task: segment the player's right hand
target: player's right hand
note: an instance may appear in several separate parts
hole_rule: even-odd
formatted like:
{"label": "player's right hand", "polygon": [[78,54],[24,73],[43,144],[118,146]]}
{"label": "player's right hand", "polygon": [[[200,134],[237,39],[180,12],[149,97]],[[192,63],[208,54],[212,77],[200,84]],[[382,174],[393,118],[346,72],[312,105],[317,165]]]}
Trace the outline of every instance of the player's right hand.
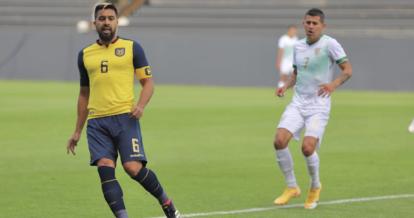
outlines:
{"label": "player's right hand", "polygon": [[286,89],[283,87],[279,88],[277,88],[275,92],[275,95],[279,97],[283,97]]}
{"label": "player's right hand", "polygon": [[287,88],[285,82],[281,81],[279,81],[278,86],[278,87],[275,92],[275,95],[279,97],[283,97],[285,92]]}
{"label": "player's right hand", "polygon": [[80,133],[75,132],[69,139],[67,145],[67,154],[73,153],[71,154],[76,155],[75,150],[75,149],[80,138]]}

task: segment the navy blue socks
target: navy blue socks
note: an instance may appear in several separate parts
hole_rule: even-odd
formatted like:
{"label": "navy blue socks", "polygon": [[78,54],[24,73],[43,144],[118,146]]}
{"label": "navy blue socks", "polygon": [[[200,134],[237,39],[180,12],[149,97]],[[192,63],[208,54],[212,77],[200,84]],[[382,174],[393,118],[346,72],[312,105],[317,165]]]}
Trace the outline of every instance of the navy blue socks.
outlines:
{"label": "navy blue socks", "polygon": [[112,211],[114,215],[118,218],[126,218],[128,217],[126,212],[124,203],[123,198],[123,193],[121,188],[118,182],[115,177],[115,169],[111,167],[101,166],[103,167],[98,167],[98,171],[101,181],[103,194],[105,199]]}
{"label": "navy blue socks", "polygon": [[168,201],[168,198],[157,178],[154,172],[149,169],[145,167],[143,167],[138,173],[136,176],[132,177],[132,178],[140,183],[144,188],[146,190],[158,200],[161,205]]}

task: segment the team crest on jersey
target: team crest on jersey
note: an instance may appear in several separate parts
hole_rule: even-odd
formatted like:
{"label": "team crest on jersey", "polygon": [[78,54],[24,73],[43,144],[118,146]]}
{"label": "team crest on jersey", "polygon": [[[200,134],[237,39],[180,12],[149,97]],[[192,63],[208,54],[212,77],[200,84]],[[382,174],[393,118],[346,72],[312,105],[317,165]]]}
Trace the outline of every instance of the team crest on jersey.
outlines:
{"label": "team crest on jersey", "polygon": [[316,56],[319,55],[321,48],[316,48],[315,50],[315,54]]}
{"label": "team crest on jersey", "polygon": [[115,50],[115,54],[116,56],[121,57],[125,55],[125,48],[116,48]]}

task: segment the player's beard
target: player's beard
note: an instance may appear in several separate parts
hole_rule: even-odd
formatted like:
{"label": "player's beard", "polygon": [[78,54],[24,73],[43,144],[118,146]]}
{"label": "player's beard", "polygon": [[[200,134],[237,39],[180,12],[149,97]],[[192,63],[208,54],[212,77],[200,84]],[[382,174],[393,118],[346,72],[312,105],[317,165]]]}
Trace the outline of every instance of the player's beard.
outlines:
{"label": "player's beard", "polygon": [[109,28],[107,27],[102,27],[98,33],[100,40],[104,43],[110,43],[114,37],[116,33],[116,31],[111,28],[110,29],[110,33],[104,33],[104,29]]}

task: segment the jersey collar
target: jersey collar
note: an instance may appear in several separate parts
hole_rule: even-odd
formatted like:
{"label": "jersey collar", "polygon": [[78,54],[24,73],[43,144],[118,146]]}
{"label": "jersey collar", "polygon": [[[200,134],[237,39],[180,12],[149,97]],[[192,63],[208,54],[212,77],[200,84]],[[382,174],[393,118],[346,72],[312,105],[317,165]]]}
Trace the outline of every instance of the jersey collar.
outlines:
{"label": "jersey collar", "polygon": [[[119,36],[117,36],[111,43],[111,44],[115,44],[119,38]],[[101,43],[99,39],[97,39],[96,42],[98,45],[102,46],[105,45]]]}
{"label": "jersey collar", "polygon": [[314,42],[313,43],[309,43],[307,37],[306,39],[306,43],[310,46],[316,44],[318,42],[319,42],[320,39],[323,38],[324,34],[321,34],[319,38]]}

